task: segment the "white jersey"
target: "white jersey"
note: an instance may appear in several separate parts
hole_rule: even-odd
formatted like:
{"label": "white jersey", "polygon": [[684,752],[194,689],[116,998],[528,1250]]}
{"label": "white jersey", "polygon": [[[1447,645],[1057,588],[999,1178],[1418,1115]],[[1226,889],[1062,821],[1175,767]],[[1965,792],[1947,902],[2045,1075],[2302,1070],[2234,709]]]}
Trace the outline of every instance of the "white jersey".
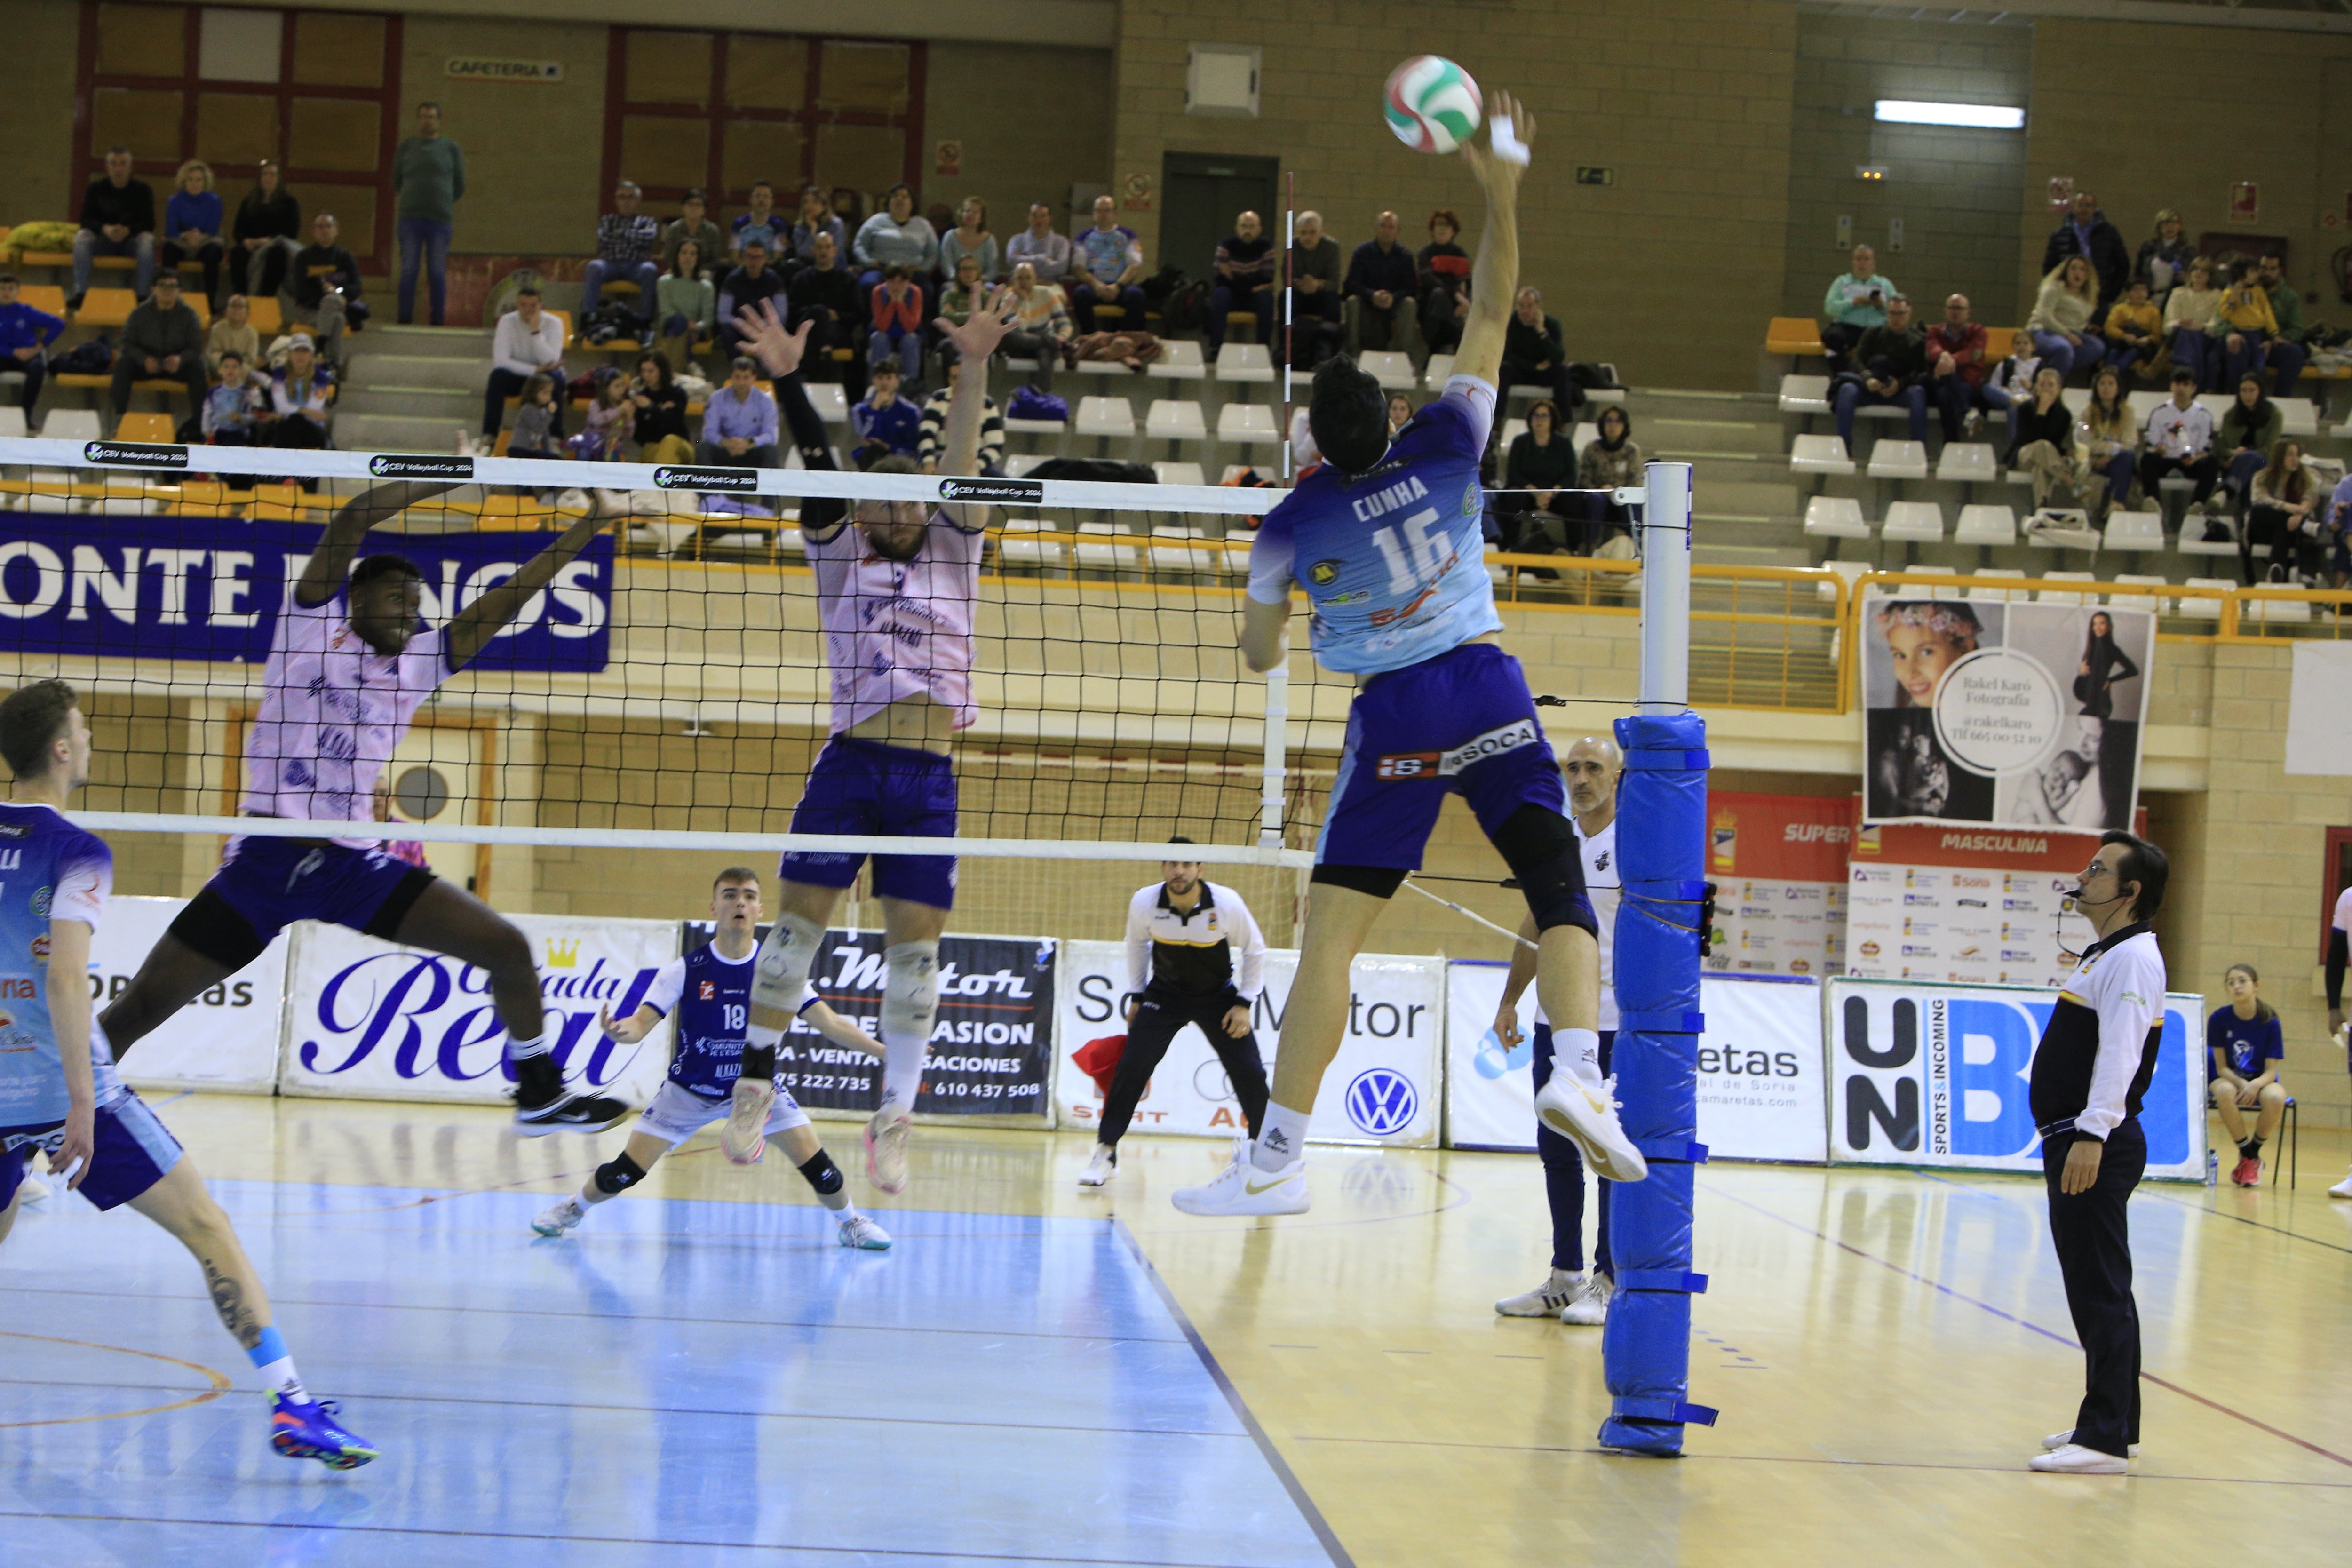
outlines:
{"label": "white jersey", "polygon": [[[1579,826],[1577,836],[1589,900],[1597,919],[1601,979],[1597,1028],[1611,1033],[1619,1028],[1620,1016],[1613,987],[1613,929],[1622,897],[1622,879],[1616,858],[1617,820],[1613,815],[1609,825],[1589,838]],[[1539,1001],[1535,1013],[1535,1023],[1549,1025]]]}
{"label": "white jersey", "polygon": [[2352,933],[2352,886],[2347,886],[2338,896],[2334,907],[2331,928],[2334,931]]}
{"label": "white jersey", "polygon": [[908,698],[926,696],[953,712],[953,729],[965,729],[977,721],[970,678],[974,660],[973,615],[986,534],[960,528],[943,510],[931,512],[921,551],[913,561],[893,561],[875,552],[854,520],[825,539],[807,542],[804,551],[815,574],[832,679],[831,731],[837,734]]}

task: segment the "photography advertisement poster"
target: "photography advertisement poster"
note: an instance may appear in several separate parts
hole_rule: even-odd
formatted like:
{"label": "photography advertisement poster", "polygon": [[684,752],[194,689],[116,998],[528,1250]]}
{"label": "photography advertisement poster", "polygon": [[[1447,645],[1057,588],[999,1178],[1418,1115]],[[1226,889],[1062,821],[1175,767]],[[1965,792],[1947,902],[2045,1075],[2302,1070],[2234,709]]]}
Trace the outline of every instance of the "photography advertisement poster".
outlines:
{"label": "photography advertisement poster", "polygon": [[[228,1092],[271,1093],[277,1084],[290,937],[282,931],[253,962],[204,993],[121,1056],[122,1077],[135,1088],[193,1089]],[[89,983],[96,1014],[121,994],[187,900],[174,898],[121,896],[109,898],[91,943]]]}
{"label": "photography advertisement poster", "polygon": [[1851,795],[1811,796],[1710,791],[1707,805],[1707,879],[1717,884],[1716,919],[1703,967],[1709,972],[1821,977],[1844,972],[1848,856],[1854,833],[1855,806]]}
{"label": "photography advertisement poster", "polygon": [[2156,619],[2150,611],[2080,605],[2010,603],[1995,598],[1873,598],[1860,605],[1863,696],[1865,709],[1864,822],[1956,822],[2094,832],[2131,826],[2136,800]]}
{"label": "photography advertisement poster", "polygon": [[1908,825],[1862,827],[1856,838],[1847,896],[1847,973],[1859,978],[2058,986],[2074,967],[2068,952],[2079,952],[2096,937],[2088,919],[2062,908],[2099,845],[2092,835]]}

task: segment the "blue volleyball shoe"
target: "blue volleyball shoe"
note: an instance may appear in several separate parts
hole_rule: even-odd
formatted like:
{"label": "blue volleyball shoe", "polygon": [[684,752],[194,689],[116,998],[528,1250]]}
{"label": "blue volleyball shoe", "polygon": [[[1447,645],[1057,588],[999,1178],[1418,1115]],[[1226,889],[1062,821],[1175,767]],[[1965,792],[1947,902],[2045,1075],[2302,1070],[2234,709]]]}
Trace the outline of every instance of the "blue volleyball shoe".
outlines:
{"label": "blue volleyball shoe", "polygon": [[271,1394],[271,1445],[281,1454],[291,1458],[316,1458],[333,1469],[357,1468],[379,1457],[379,1450],[341,1426],[335,1419],[340,1406],[333,1401],[302,1402],[289,1400],[280,1394]]}

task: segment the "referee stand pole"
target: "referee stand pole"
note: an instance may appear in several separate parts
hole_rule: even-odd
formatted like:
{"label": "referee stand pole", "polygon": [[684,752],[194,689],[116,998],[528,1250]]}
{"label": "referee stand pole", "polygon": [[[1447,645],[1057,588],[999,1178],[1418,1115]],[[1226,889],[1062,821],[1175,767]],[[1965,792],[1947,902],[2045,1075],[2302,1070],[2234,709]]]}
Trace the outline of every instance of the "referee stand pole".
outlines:
{"label": "referee stand pole", "polygon": [[1602,1446],[1664,1458],[1681,1454],[1685,1424],[1713,1425],[1717,1411],[1687,1402],[1692,1295],[1706,1289],[1706,1278],[1692,1271],[1694,1174],[1706,1150],[1696,1142],[1695,1078],[1700,1016],[1699,913],[1703,900],[1707,754],[1703,720],[1687,707],[1693,468],[1685,463],[1652,462],[1644,469],[1640,678],[1638,714],[1614,723],[1624,763],[1618,839],[1623,893],[1615,930],[1613,982],[1622,1016],[1612,1056],[1625,1131],[1650,1163],[1647,1180],[1607,1187],[1616,1291],[1603,1333],[1604,1374],[1613,1405],[1598,1435]]}

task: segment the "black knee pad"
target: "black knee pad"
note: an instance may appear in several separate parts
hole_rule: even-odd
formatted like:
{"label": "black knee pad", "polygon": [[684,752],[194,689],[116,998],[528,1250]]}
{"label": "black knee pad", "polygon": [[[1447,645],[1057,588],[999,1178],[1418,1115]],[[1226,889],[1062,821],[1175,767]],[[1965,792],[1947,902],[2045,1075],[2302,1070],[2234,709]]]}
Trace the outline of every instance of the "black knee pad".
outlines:
{"label": "black knee pad", "polygon": [[597,1168],[592,1179],[598,1191],[608,1195],[616,1195],[642,1181],[646,1173],[625,1152],[613,1161]]}
{"label": "black knee pad", "polygon": [[829,1196],[841,1192],[845,1178],[828,1153],[821,1150],[809,1160],[796,1168],[819,1196]]}
{"label": "black knee pad", "polygon": [[1586,892],[1580,855],[1572,824],[1567,816],[1537,805],[1521,805],[1491,836],[1491,841],[1509,866],[1528,902],[1539,931],[1562,926],[1576,926],[1598,936],[1598,921]]}
{"label": "black knee pad", "polygon": [[1410,873],[1402,868],[1318,864],[1311,872],[1310,882],[1350,889],[1383,900],[1391,899]]}

